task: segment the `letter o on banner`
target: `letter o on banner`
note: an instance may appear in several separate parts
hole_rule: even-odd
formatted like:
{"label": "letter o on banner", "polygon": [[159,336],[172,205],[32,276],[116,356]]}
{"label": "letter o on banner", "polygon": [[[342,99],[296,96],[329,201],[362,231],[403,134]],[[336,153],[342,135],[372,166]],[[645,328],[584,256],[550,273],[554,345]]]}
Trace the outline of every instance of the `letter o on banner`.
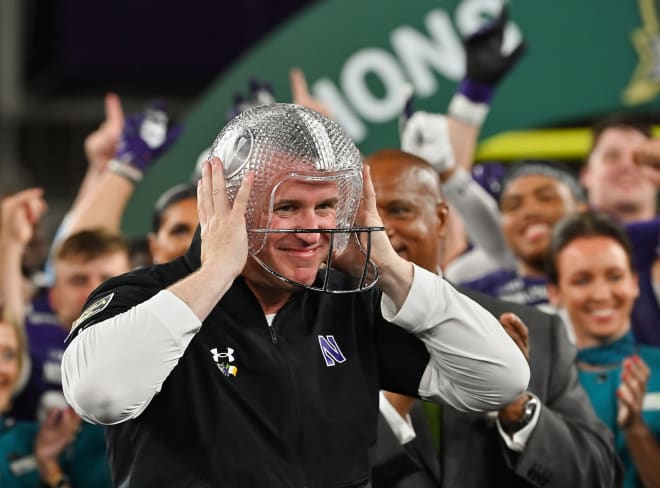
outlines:
{"label": "letter o on banner", "polygon": [[[393,55],[384,50],[375,48],[368,48],[359,51],[348,59],[341,72],[341,83],[343,91],[359,113],[367,120],[373,122],[385,122],[390,120],[398,114],[402,105],[402,89],[406,82],[402,70]],[[366,76],[369,72],[379,77],[385,88],[385,96],[381,98],[375,97],[366,85]]]}

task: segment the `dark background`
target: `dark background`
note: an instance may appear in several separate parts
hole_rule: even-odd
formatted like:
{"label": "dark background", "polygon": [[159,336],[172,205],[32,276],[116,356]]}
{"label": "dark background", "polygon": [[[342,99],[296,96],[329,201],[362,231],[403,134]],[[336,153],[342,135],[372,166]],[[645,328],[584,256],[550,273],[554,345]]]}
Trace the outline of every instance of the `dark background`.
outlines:
{"label": "dark background", "polygon": [[120,94],[126,112],[140,110],[147,100],[165,96],[175,119],[183,117],[188,107],[211,81],[247,50],[288,18],[314,2],[314,0],[242,0],[238,2],[190,0],[1,0],[0,16],[4,15],[10,28],[0,28],[0,40],[5,54],[0,58],[0,84],[5,84],[0,106],[0,191],[4,193],[35,185],[44,187],[53,215],[63,211],[72,200],[86,167],[83,149],[84,138],[103,120],[103,97],[109,90]]}
{"label": "dark background", "polygon": [[25,79],[27,90],[42,95],[101,95],[110,88],[129,96],[153,96],[154,92],[179,98],[195,96],[211,80],[257,41],[290,16],[314,1],[312,0],[242,0],[233,2],[200,0],[114,0],[105,2],[78,0],[37,0],[30,3],[26,20],[26,37]]}

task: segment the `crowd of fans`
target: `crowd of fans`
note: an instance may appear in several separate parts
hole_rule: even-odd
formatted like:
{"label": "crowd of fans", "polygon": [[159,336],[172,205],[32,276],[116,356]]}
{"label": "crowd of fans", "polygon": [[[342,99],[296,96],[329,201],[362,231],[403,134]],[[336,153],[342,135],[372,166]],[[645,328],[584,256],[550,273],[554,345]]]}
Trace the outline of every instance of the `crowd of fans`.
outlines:
{"label": "crowd of fans", "polygon": [[[394,249],[405,258],[446,278],[494,314],[528,359],[532,375],[528,391],[508,407],[486,415],[468,414],[382,391],[372,482],[374,487],[457,486],[660,486],[660,218],[657,211],[660,182],[660,140],[652,139],[650,127],[631,116],[607,116],[594,125],[591,149],[579,173],[555,161],[525,160],[508,166],[500,180],[497,199],[474,178],[474,151],[495,90],[523,55],[524,45],[505,55],[500,51],[506,13],[466,40],[467,71],[446,113],[411,113],[402,128],[400,149],[386,149],[364,158],[372,170],[379,212]],[[138,267],[167,262],[185,253],[199,223],[194,182],[184,182],[165,191],[154,204],[151,232],[129,244],[119,229],[124,208],[145,173],[176,139],[181,129],[170,122],[163,101],[155,101],[140,114],[125,117],[118,96],[111,94],[105,98],[106,120],[85,140],[84,149],[90,166],[48,252],[36,244],[42,236],[38,230],[47,208],[43,189],[29,187],[1,197],[0,219],[0,486],[98,487],[113,486],[102,427],[82,421],[63,397],[61,362],[68,332],[105,303],[84,309],[89,294],[104,281]],[[292,71],[293,101],[327,114],[329,110],[309,95],[301,71]],[[254,105],[274,102],[266,84],[255,84],[249,97],[238,99],[232,117]]]}

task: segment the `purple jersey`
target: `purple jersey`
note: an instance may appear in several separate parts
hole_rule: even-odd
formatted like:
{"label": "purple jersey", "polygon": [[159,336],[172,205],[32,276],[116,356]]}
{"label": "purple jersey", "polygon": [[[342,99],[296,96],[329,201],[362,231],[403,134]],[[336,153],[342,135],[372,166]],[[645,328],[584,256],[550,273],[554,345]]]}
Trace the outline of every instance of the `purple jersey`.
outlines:
{"label": "purple jersey", "polygon": [[[29,375],[27,382],[14,399],[11,411],[8,416],[21,420],[33,421],[37,419],[37,413],[42,402],[47,399],[52,401],[54,397],[60,396],[63,400],[61,381],[61,360],[65,347],[64,340],[68,332],[59,324],[56,316],[49,303],[47,290],[43,290],[31,303],[26,314],[25,325],[30,360],[28,365]],[[43,397],[45,392],[53,392],[53,394]]]}
{"label": "purple jersey", "polygon": [[546,286],[548,280],[544,277],[524,277],[518,276],[516,272],[511,270],[499,270],[478,279],[462,283],[461,286],[507,301],[547,309],[548,297]]}
{"label": "purple jersey", "polygon": [[660,239],[660,217],[651,220],[637,222],[626,225],[626,229],[632,245],[634,266],[638,275],[640,292],[639,296],[635,303],[632,313],[632,329],[637,343],[660,347],[660,307],[654,292],[652,282],[651,269],[654,262],[658,257],[658,247]]}

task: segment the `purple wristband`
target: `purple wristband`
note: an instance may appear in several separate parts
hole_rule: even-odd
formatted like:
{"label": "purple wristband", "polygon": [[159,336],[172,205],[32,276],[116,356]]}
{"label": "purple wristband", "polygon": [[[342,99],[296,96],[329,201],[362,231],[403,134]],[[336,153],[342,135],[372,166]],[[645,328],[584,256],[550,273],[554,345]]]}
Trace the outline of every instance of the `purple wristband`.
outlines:
{"label": "purple wristband", "polygon": [[489,104],[495,92],[495,87],[491,85],[472,81],[468,79],[464,79],[460,83],[456,91],[461,94],[474,103],[478,103]]}

